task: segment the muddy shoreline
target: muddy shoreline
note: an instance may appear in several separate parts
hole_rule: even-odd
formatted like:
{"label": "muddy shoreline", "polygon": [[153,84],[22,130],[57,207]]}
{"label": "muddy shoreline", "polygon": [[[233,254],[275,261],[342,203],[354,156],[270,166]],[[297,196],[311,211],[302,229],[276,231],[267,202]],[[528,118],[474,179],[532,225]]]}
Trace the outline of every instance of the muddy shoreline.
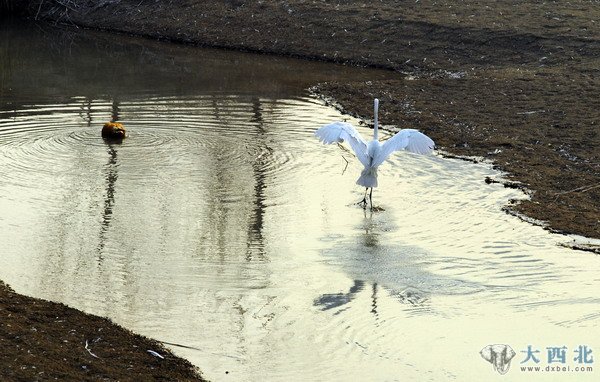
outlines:
{"label": "muddy shoreline", "polygon": [[0,280],[0,346],[3,350],[0,354],[1,380],[6,381],[32,381],[51,380],[74,381],[90,380],[153,381],[159,380],[180,381],[204,381],[197,368],[189,362],[174,355],[159,342],[133,333],[104,318],[87,314],[61,304],[33,298],[18,294]]}

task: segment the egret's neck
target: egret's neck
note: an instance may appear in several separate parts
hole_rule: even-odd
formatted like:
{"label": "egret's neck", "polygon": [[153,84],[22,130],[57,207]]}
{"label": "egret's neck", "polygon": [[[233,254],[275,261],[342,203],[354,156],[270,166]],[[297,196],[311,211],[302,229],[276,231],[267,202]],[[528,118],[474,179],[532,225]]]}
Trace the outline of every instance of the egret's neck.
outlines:
{"label": "egret's neck", "polygon": [[374,103],[374,140],[378,140],[378,114],[379,100],[375,98]]}

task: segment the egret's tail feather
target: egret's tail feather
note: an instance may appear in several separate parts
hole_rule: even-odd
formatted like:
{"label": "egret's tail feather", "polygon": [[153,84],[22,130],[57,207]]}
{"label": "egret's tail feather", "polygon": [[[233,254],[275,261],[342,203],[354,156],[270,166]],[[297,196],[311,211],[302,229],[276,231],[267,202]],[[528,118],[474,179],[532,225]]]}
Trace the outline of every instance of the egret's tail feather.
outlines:
{"label": "egret's tail feather", "polygon": [[378,183],[377,182],[377,168],[370,168],[368,169],[363,169],[360,176],[357,181],[356,184],[367,188],[376,187],[377,187]]}

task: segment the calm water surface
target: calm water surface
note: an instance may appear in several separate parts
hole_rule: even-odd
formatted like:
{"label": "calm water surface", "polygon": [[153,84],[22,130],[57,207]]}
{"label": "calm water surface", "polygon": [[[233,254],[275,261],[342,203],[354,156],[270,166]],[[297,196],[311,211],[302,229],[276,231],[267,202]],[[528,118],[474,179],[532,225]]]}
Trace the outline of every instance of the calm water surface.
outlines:
{"label": "calm water surface", "polygon": [[[354,205],[363,195],[354,183],[360,171],[359,162],[335,146],[321,146],[312,134],[316,127],[345,117],[309,95],[305,88],[317,82],[353,78],[368,81],[394,74],[270,57],[197,49],[111,35],[4,23],[0,30],[0,242],[0,278],[22,293],[61,302],[111,319],[137,332],[172,344],[173,351],[197,364],[208,378],[215,381],[362,380],[490,380],[499,376],[478,353],[487,344],[507,343],[517,352],[510,371],[511,380],[531,380],[532,375],[518,370],[528,344],[541,351],[542,365],[547,366],[546,347],[567,346],[570,366],[574,347],[586,344],[600,355],[599,322],[600,259],[592,254],[564,249],[555,244],[566,240],[501,212],[508,199],[525,197],[519,192],[483,182],[485,176],[500,177],[486,165],[399,153],[380,168],[380,186],[373,199],[384,211],[371,214]],[[130,136],[122,144],[106,145],[99,136],[100,125],[112,119],[126,124]],[[597,380],[597,372],[578,374],[539,374],[540,380]]]}

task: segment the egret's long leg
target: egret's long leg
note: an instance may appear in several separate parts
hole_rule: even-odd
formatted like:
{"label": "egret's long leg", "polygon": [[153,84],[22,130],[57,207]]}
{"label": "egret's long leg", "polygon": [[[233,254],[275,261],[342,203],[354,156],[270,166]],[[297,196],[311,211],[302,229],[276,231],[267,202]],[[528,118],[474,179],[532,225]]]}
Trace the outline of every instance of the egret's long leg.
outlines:
{"label": "egret's long leg", "polygon": [[[373,210],[373,203],[372,198],[373,188],[372,186],[370,192],[369,197],[371,205],[371,210]],[[366,198],[366,193],[365,196]]]}
{"label": "egret's long leg", "polygon": [[368,190],[368,186],[365,190],[365,193],[363,198],[360,202],[356,203],[363,206],[363,208],[366,208],[367,202],[367,198],[366,200]]}

